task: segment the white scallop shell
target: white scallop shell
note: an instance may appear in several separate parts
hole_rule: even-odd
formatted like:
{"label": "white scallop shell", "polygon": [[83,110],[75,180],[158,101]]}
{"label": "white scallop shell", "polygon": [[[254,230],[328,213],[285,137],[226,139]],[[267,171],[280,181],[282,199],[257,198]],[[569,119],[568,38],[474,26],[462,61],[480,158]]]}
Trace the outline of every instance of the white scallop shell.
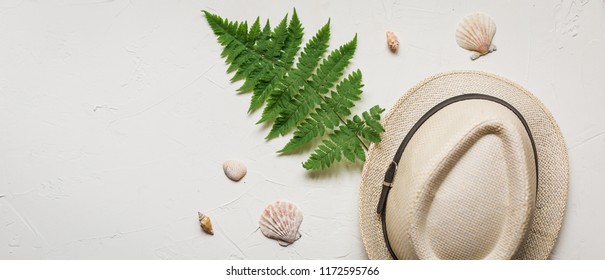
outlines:
{"label": "white scallop shell", "polygon": [[246,166],[242,163],[238,161],[234,160],[228,160],[223,163],[223,169],[226,176],[230,179],[236,182],[240,180],[246,175],[247,171],[247,170]]}
{"label": "white scallop shell", "polygon": [[456,41],[459,46],[465,49],[472,51],[471,59],[474,60],[481,56],[496,50],[496,46],[491,43],[496,32],[496,26],[494,21],[489,16],[480,13],[476,13],[467,16],[460,22],[456,32]]}
{"label": "white scallop shell", "polygon": [[388,46],[392,52],[396,52],[399,46],[399,44],[398,37],[396,36],[394,32],[388,31],[386,32],[387,44]]}
{"label": "white scallop shell", "polygon": [[299,232],[299,228],[302,222],[303,218],[302,212],[293,203],[285,201],[276,201],[267,206],[260,217],[259,224],[261,231],[266,237],[277,240],[281,246],[287,246],[299,239],[301,235]]}

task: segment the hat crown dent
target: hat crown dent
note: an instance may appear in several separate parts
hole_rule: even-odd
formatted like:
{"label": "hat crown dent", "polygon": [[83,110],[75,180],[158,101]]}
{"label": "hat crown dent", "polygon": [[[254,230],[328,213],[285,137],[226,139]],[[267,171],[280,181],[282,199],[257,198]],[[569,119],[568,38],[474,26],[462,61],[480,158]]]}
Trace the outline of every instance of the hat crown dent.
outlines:
{"label": "hat crown dent", "polygon": [[534,206],[536,186],[536,168],[531,141],[522,123],[514,113],[500,104],[485,100],[465,100],[448,105],[433,115],[415,132],[402,156],[386,209],[387,232],[393,250],[400,259],[510,259],[515,255],[528,234]]}

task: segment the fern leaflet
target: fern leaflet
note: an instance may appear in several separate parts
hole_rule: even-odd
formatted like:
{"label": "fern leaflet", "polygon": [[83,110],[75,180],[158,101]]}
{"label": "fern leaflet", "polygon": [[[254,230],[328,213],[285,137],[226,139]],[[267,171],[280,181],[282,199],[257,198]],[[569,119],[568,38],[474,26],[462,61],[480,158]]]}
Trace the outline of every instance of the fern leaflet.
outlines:
{"label": "fern leaflet", "polygon": [[323,141],[310,157],[303,165],[307,169],[322,169],[330,166],[334,161],[340,161],[342,156],[352,162],[358,159],[365,162],[365,152],[363,147],[364,143],[359,137],[361,137],[369,142],[376,142],[380,141],[380,133],[385,131],[377,120],[384,110],[377,106],[373,106],[369,111],[362,113],[363,119],[357,115],[351,120],[347,120],[345,124],[340,125],[328,138]]}

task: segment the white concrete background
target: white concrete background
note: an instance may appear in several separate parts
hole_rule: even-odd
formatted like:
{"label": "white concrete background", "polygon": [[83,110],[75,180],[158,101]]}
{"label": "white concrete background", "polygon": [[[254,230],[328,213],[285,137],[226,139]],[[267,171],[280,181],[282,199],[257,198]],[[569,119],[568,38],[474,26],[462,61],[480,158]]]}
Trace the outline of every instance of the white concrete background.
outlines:
{"label": "white concrete background", "polygon": [[[295,6],[305,29],[305,41],[331,17],[332,23],[331,49],[350,40],[357,32],[360,46],[349,70],[360,68],[364,75],[365,90],[358,112],[377,104],[389,109],[398,97],[425,77],[449,69],[475,69],[488,71],[513,79],[539,97],[553,113],[564,133],[570,154],[571,178],[568,208],[560,238],[551,258],[558,259],[604,259],[605,163],[605,0],[515,1],[218,1],[108,1],[96,0],[16,1],[2,0],[0,10],[0,259],[366,259],[358,227],[357,196],[362,164],[343,166],[325,173],[308,173],[300,167],[307,155],[277,156],[275,152],[287,142],[286,137],[265,142],[268,127],[255,125],[260,112],[246,114],[250,95],[234,94],[240,83],[230,84],[224,62],[219,56],[221,49],[200,11],[204,9],[235,20],[269,19],[275,24]],[[279,198],[293,201],[304,211],[303,237],[290,247],[281,247],[257,231],[257,220],[265,205]],[[495,41],[499,51],[470,62],[468,52],[457,47],[453,35],[458,22],[466,14],[479,11],[491,15],[499,26]],[[223,160],[235,158],[247,163],[250,173],[238,184],[225,179],[221,166]],[[216,234],[210,237],[198,230],[197,210],[212,216]],[[396,31],[402,43],[398,55],[391,54],[384,43],[386,30]]]}

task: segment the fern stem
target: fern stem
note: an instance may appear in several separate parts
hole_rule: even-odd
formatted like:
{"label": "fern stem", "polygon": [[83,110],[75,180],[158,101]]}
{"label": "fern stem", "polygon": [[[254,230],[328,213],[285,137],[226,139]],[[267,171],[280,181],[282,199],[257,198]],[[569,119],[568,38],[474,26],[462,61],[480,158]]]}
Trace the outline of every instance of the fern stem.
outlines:
{"label": "fern stem", "polygon": [[369,149],[366,145],[361,139],[357,133],[356,136],[362,145],[366,152],[367,150],[368,152],[368,148]]}

